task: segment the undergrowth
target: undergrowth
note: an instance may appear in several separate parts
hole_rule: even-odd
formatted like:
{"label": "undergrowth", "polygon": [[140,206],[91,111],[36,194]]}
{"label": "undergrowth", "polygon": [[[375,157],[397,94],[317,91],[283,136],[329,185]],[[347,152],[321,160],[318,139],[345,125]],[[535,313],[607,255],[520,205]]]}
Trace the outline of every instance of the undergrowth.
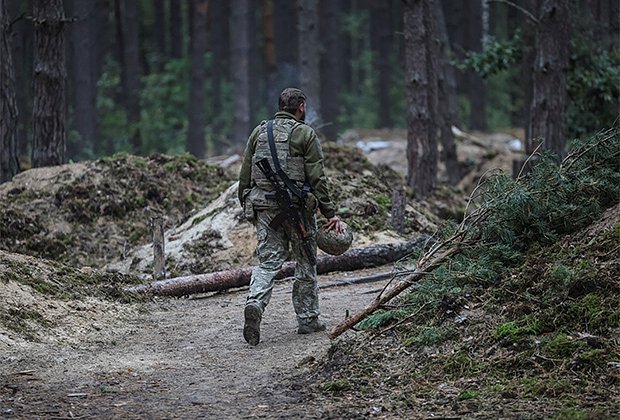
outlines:
{"label": "undergrowth", "polygon": [[[395,407],[411,404],[411,397],[406,394],[434,382],[467,382],[455,401],[479,400],[483,398],[556,398],[562,409],[558,415],[583,412],[576,407],[587,403],[586,396],[596,399],[618,387],[617,363],[620,359],[620,265],[620,223],[615,223],[600,229],[586,230],[605,210],[620,203],[620,130],[615,127],[591,138],[576,142],[567,157],[559,165],[553,156],[546,154],[535,156],[531,171],[516,179],[502,173],[491,174],[477,189],[470,203],[470,212],[484,215],[469,226],[446,224],[438,235],[440,241],[462,228],[466,232],[459,253],[425,276],[416,285],[358,324],[356,328],[371,331],[373,339],[394,340],[417,364],[414,372],[402,378],[395,390]],[[351,367],[333,368],[338,359],[332,356],[323,366],[332,382],[351,375]],[[360,358],[367,358],[372,349],[366,348]]]}

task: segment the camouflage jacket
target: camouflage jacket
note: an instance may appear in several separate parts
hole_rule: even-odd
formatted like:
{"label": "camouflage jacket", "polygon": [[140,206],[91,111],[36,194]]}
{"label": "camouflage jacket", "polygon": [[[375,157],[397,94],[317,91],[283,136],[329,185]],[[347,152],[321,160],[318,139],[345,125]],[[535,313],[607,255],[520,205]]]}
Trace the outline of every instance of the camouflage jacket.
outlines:
{"label": "camouflage jacket", "polygon": [[[336,208],[330,198],[323,163],[324,158],[320,141],[314,130],[308,125],[301,123],[293,129],[289,144],[290,157],[303,157],[305,177],[318,201],[318,205],[321,212],[327,219],[335,216]],[[240,172],[238,196],[242,207],[244,198],[243,192],[256,186],[252,176],[252,158],[256,149],[257,139],[263,127],[264,121],[254,129],[248,139]],[[294,119],[294,115],[281,111],[275,114],[275,119],[281,118]]]}

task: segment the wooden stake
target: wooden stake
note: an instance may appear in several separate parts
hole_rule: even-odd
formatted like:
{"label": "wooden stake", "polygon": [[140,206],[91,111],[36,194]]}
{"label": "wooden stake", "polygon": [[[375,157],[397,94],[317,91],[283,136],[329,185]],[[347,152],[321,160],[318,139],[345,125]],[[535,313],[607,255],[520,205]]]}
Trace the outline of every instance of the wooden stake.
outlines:
{"label": "wooden stake", "polygon": [[153,264],[153,280],[159,280],[166,278],[165,265],[165,245],[163,225],[163,218],[158,216],[152,218],[153,246],[153,254],[154,259]]}

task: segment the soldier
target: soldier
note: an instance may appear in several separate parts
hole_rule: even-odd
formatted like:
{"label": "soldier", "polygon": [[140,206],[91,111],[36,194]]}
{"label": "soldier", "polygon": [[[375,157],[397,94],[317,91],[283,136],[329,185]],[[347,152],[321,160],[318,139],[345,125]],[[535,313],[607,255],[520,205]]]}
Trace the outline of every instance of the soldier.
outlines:
{"label": "soldier", "polygon": [[[289,249],[296,264],[292,298],[298,324],[298,334],[306,334],[325,330],[325,326],[320,320],[316,265],[316,207],[328,220],[325,228],[342,233],[344,224],[336,214],[336,208],[329,196],[323,162],[323,153],[319,139],[314,130],[304,123],[305,116],[306,96],[300,89],[288,88],[282,91],[279,98],[279,110],[272,121],[262,121],[252,132],[248,139],[239,178],[239,199],[246,217],[256,226],[258,243],[257,250],[259,265],[253,269],[250,287],[244,311],[245,320],[244,337],[249,344],[255,346],[260,342],[260,325],[263,313],[270,299],[274,283],[274,277],[289,256]],[[298,211],[296,220],[290,209],[283,208],[275,198],[275,189],[281,192],[284,188],[291,199],[293,211]],[[279,185],[275,185],[256,163],[262,161],[277,172]]]}

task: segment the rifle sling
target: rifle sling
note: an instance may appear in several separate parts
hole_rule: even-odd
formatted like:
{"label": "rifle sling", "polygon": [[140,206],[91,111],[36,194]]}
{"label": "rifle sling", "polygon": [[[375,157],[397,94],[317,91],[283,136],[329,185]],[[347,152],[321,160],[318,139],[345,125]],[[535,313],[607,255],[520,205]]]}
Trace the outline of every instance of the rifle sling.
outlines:
{"label": "rifle sling", "polygon": [[267,129],[268,139],[271,155],[274,165],[276,173],[283,182],[288,189],[296,196],[300,199],[304,200],[304,194],[294,183],[287,175],[282,169],[277,155],[274,137],[273,132],[273,120],[269,120],[267,124]]}

